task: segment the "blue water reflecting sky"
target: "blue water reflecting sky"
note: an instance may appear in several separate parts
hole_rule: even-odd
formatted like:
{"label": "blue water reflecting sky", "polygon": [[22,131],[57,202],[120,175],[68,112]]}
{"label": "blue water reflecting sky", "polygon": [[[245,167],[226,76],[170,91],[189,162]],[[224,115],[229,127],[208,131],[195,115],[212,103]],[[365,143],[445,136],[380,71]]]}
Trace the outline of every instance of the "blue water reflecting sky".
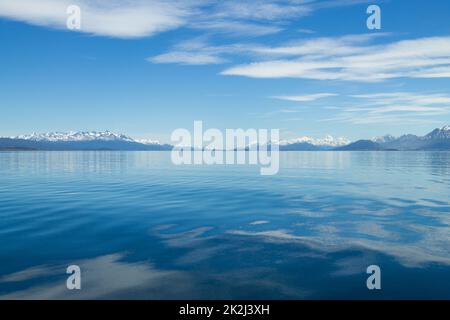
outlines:
{"label": "blue water reflecting sky", "polygon": [[[5,152],[0,154],[0,298],[146,298],[278,298],[282,299],[325,298],[450,298],[450,152],[281,152],[280,173],[275,176],[260,176],[257,166],[172,166],[168,152]],[[68,291],[65,285],[65,267],[77,263],[82,269],[82,291]],[[382,291],[376,292],[366,289],[366,267],[372,264],[380,265],[382,272]]]}

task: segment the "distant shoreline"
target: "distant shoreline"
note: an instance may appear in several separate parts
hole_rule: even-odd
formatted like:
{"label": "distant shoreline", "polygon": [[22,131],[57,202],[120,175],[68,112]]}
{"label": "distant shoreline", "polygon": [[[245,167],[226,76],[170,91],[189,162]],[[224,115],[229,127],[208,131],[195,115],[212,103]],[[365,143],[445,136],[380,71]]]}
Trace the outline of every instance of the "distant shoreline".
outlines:
{"label": "distant shoreline", "polygon": [[[11,152],[171,152],[171,150],[129,150],[109,149],[84,149],[76,150],[72,149],[64,150],[53,150],[33,149],[7,148],[5,149],[0,149],[0,152],[4,153]],[[279,150],[279,152],[286,153],[308,152],[309,153],[324,153],[331,152],[335,153],[340,152],[450,152],[450,150],[442,150],[436,149],[438,150]],[[224,152],[252,152],[248,150],[233,150],[235,151],[217,150]],[[191,151],[194,152],[204,152],[199,150],[197,151]]]}
{"label": "distant shoreline", "polygon": [[[34,134],[28,137],[0,137],[0,150],[7,151],[170,151],[177,146],[170,144],[163,144],[156,141],[149,143],[144,143],[121,134],[116,134],[109,131],[101,132],[58,133]],[[244,144],[238,144],[226,145],[230,150],[245,151],[262,148],[266,149],[277,148],[280,152],[297,151],[420,151],[450,151],[450,125],[435,129],[423,137],[409,134],[396,138],[390,135],[370,140],[363,139],[343,145],[316,143],[304,140],[264,142],[264,144],[252,141],[251,137],[247,136]],[[185,147],[192,150],[200,149],[208,151],[216,146],[218,148],[224,148],[225,144],[217,145],[201,143],[196,147]],[[228,151],[218,149],[216,151]],[[197,144],[186,144],[192,146]]]}

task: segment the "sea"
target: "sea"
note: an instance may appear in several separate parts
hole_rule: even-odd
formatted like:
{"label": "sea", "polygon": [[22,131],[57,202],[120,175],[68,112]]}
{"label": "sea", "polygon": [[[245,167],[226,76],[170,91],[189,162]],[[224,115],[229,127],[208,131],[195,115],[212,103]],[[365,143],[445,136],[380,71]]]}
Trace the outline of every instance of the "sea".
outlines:
{"label": "sea", "polygon": [[[274,176],[262,176],[257,165],[173,165],[169,152],[131,152],[97,151],[63,152],[11,151],[0,153],[0,299],[355,299],[450,299],[450,152],[280,152],[280,171]],[[376,288],[371,287],[373,266],[378,267]],[[73,266],[79,267],[76,277],[80,287],[73,288]]]}

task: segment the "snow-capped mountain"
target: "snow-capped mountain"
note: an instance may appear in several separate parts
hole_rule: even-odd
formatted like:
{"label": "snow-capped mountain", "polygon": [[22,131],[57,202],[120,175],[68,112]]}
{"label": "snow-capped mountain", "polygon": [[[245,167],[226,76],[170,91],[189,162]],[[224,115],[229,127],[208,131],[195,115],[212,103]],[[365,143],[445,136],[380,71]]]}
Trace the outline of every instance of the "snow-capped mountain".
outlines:
{"label": "snow-capped mountain", "polygon": [[446,125],[440,129],[436,129],[431,132],[424,137],[424,139],[450,139],[450,125]]}
{"label": "snow-capped mountain", "polygon": [[391,142],[397,139],[395,136],[389,134],[387,135],[373,138],[372,141],[378,143],[386,143]]}
{"label": "snow-capped mountain", "polygon": [[135,140],[136,142],[147,145],[161,145],[161,144],[158,140],[146,139],[139,139]]}
{"label": "snow-capped mountain", "polygon": [[306,143],[314,146],[325,147],[337,147],[341,146],[348,145],[351,141],[344,137],[340,137],[336,138],[332,136],[328,135],[321,139],[318,139],[306,136],[301,137],[293,139],[285,140],[280,141],[280,146],[285,146],[295,144],[302,144]]}
{"label": "snow-capped mountain", "polygon": [[95,131],[85,132],[72,131],[67,133],[61,132],[39,133],[33,133],[29,135],[22,135],[9,138],[14,139],[18,139],[34,141],[47,141],[51,142],[68,141],[121,141],[136,142],[131,138],[122,134],[116,134],[109,131],[103,131],[99,132]]}
{"label": "snow-capped mountain", "polygon": [[[12,137],[0,137],[0,150],[57,150],[61,151],[68,150],[118,150],[141,151],[157,151],[172,150],[173,146],[166,144],[161,144],[155,140],[136,140],[126,135],[113,133],[109,131],[71,132],[66,133],[58,132],[24,135]],[[375,138],[371,140],[360,140],[353,143],[344,137],[336,138],[329,136],[319,139],[305,136],[294,139],[271,142],[272,145],[279,145],[279,151],[310,151],[333,150],[372,150],[376,151],[387,150],[438,150],[450,150],[450,125],[435,130],[424,136],[419,136],[408,134],[396,138],[391,135]]]}
{"label": "snow-capped mountain", "polygon": [[410,134],[403,135],[397,138],[389,135],[384,137],[374,139],[373,142],[377,143],[381,146],[386,149],[399,150],[450,150],[450,126],[448,125],[439,129],[439,128],[436,129],[424,136],[418,136]]}
{"label": "snow-capped mountain", "polygon": [[15,150],[106,150],[152,151],[171,150],[172,146],[160,144],[159,142],[151,140],[146,140],[145,143],[137,141],[130,137],[122,134],[118,134],[108,131],[77,132],[73,131],[67,133],[63,132],[35,133],[28,135],[23,135],[12,137],[0,137],[0,149]]}
{"label": "snow-capped mountain", "polygon": [[445,127],[439,128],[436,129],[426,135],[422,137],[410,134],[406,134],[399,137],[398,138],[391,135],[388,135],[372,139],[372,141],[379,143],[389,143],[397,140],[406,141],[422,140],[443,139],[450,139],[450,125],[446,125]]}

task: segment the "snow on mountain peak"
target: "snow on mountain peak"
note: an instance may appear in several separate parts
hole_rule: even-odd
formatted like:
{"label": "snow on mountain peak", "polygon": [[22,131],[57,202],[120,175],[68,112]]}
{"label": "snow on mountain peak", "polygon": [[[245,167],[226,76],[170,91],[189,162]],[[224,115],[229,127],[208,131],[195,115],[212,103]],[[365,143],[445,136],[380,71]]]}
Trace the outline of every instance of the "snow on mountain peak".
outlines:
{"label": "snow on mountain peak", "polygon": [[302,143],[306,143],[317,146],[328,147],[337,147],[341,146],[348,145],[351,141],[344,137],[340,137],[336,138],[330,135],[328,135],[321,139],[318,139],[306,136],[304,136],[292,139],[286,140],[281,140],[279,144],[282,145],[288,145]]}
{"label": "snow on mountain peak", "polygon": [[139,139],[134,141],[136,141],[136,142],[147,145],[158,145],[162,144],[157,140],[145,139]]}
{"label": "snow on mountain peak", "polygon": [[427,135],[424,137],[427,139],[449,139],[450,137],[450,125],[446,125],[440,129],[436,129],[431,132]]}
{"label": "snow on mountain peak", "polygon": [[373,142],[380,143],[386,143],[391,142],[397,139],[392,135],[388,134],[388,135],[376,137],[372,139]]}
{"label": "snow on mountain peak", "polygon": [[96,140],[109,141],[124,141],[135,142],[132,138],[122,134],[116,134],[109,131],[103,131],[99,132],[95,131],[85,132],[73,131],[68,132],[60,132],[38,133],[34,133],[27,135],[23,135],[12,137],[11,138],[27,140],[38,141],[49,141],[53,142],[64,141],[92,141]]}

